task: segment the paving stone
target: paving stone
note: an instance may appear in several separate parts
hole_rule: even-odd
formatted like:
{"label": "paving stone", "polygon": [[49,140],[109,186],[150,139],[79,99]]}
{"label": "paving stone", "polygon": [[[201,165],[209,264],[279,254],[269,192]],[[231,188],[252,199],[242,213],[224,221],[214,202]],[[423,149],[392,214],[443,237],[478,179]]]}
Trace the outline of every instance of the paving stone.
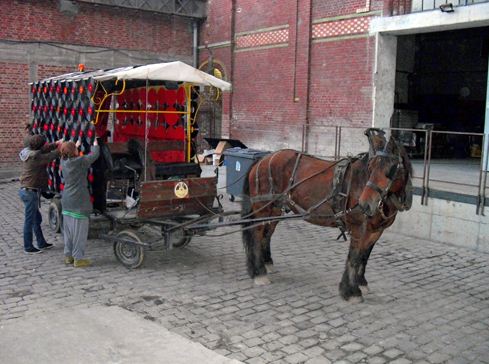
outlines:
{"label": "paving stone", "polygon": [[370,355],[375,355],[380,353],[385,350],[384,349],[376,345],[373,345],[368,347],[363,349],[363,350],[367,355],[372,356]]}
{"label": "paving stone", "polygon": [[403,354],[403,352],[399,350],[395,349],[389,349],[384,352],[383,355],[391,359],[393,359]]}
{"label": "paving stone", "polygon": [[284,357],[284,353],[279,351],[275,351],[277,352],[266,352],[262,354],[259,358],[260,359],[264,362],[267,363],[275,362],[280,360]]}
{"label": "paving stone", "polygon": [[294,344],[290,345],[284,345],[281,350],[282,351],[288,354],[292,354],[300,352],[302,352],[302,348],[298,345]]}
{"label": "paving stone", "polygon": [[341,358],[345,357],[346,353],[341,350],[337,349],[333,349],[335,350],[326,351],[324,355],[328,358],[334,362],[335,362]]}
{"label": "paving stone", "polygon": [[331,364],[331,362],[330,360],[326,358],[321,356],[316,356],[318,357],[314,357],[306,361],[304,364]]}
{"label": "paving stone", "polygon": [[286,358],[286,362],[293,364],[295,364],[304,363],[307,359],[308,361],[308,357],[301,353],[296,353],[292,355],[291,355]]}
{"label": "paving stone", "polygon": [[264,353],[264,349],[260,347],[253,347],[251,348],[247,348],[242,350],[243,354],[249,358],[259,357],[260,356]]}
{"label": "paving stone", "polygon": [[[120,265],[115,258],[110,244],[100,240],[88,240],[87,255],[94,260],[94,266],[82,271],[63,266],[62,237],[42,225],[47,238],[56,244],[54,248],[38,256],[27,256],[22,253],[22,230],[23,208],[17,198],[18,182],[0,184],[0,223],[3,228],[0,234],[0,294],[0,324],[16,318],[53,312],[61,308],[90,307],[98,305],[117,305],[227,356],[248,363],[289,363],[294,362],[312,364],[347,362],[376,363],[393,362],[397,364],[412,362],[429,363],[484,363],[489,356],[489,307],[489,254],[392,234],[387,230],[376,244],[367,268],[370,291],[361,305],[346,304],[338,295],[338,283],[343,272],[348,246],[335,240],[338,231],[296,221],[281,221],[272,239],[272,251],[277,272],[271,275],[272,284],[265,287],[254,286],[247,275],[242,245],[238,234],[222,237],[196,236],[186,248],[162,252],[160,248],[147,252],[143,266],[136,270],[128,270]],[[224,201],[226,210],[239,208],[238,204]],[[48,204],[43,201],[42,211],[45,224]]]}
{"label": "paving stone", "polygon": [[347,356],[345,359],[346,360],[352,363],[357,363],[363,361],[367,356],[365,353],[361,352],[357,352]]}
{"label": "paving stone", "polygon": [[312,347],[317,346],[317,345],[319,341],[317,338],[307,338],[309,339],[301,340],[297,343],[303,348],[308,348]]}
{"label": "paving stone", "polygon": [[412,362],[412,361],[405,358],[400,358],[396,359],[390,362],[390,364],[411,364]]}
{"label": "paving stone", "polygon": [[445,354],[437,352],[432,354],[427,357],[427,361],[434,364],[442,363],[447,361],[450,357],[446,354]]}
{"label": "paving stone", "polygon": [[383,364],[387,362],[388,361],[384,358],[379,356],[374,356],[372,357],[368,357],[366,361],[367,363],[372,364]]}
{"label": "paving stone", "polygon": [[324,351],[324,349],[318,346],[312,346],[302,352],[309,357],[318,357],[323,355]]}
{"label": "paving stone", "polygon": [[349,352],[362,350],[364,348],[363,345],[356,343],[348,343],[348,344],[341,346],[341,349]]}

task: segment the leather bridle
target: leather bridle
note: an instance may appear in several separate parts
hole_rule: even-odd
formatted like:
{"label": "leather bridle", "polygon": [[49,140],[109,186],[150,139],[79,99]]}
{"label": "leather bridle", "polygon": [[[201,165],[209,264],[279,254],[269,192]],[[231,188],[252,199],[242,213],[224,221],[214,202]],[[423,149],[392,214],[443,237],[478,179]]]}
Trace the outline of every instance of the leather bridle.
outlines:
{"label": "leather bridle", "polygon": [[372,158],[379,157],[383,158],[387,158],[392,161],[397,159],[397,164],[393,164],[386,177],[389,181],[386,187],[382,188],[373,182],[369,180],[366,184],[366,186],[377,192],[380,196],[381,200],[385,198],[390,191],[396,175],[399,170],[403,169],[402,156],[401,158],[400,153],[397,155],[386,153],[383,151],[377,151]]}
{"label": "leather bridle", "polygon": [[[368,162],[377,157],[388,159],[390,162],[397,161],[397,163],[393,163],[386,176],[389,182],[384,189],[369,179],[366,184],[366,186],[379,194],[380,198],[377,208],[384,219],[392,217],[396,212],[390,216],[386,216],[383,210],[384,204],[397,175],[398,171],[404,169],[402,156],[398,147],[397,149],[397,154],[393,154],[387,151],[387,149],[389,142],[384,136],[385,133],[381,130],[372,128],[367,130],[365,133],[368,137],[370,145],[369,159]],[[374,145],[371,139],[373,132],[376,132],[384,138],[385,142],[383,150],[374,151]],[[400,201],[395,201],[400,203],[394,205],[397,206],[401,205]]]}

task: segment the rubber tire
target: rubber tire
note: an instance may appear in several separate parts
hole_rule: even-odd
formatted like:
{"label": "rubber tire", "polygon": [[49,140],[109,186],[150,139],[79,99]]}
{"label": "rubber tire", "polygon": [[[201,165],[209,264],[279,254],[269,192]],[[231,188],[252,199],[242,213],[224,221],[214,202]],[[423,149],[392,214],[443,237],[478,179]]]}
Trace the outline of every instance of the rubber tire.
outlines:
{"label": "rubber tire", "polygon": [[[178,229],[173,231],[170,235],[170,239],[172,239],[172,247],[175,248],[181,248],[186,246],[191,242],[192,236],[185,236],[184,234],[184,230],[182,229]],[[164,233],[163,234],[164,239],[166,247],[170,246]]]}
{"label": "rubber tire", "polygon": [[[144,247],[140,245],[117,241],[115,241],[113,247],[115,255],[119,262],[126,267],[131,269],[135,269],[139,267],[143,263],[144,257]],[[122,238],[122,239],[136,242],[141,243],[141,239],[138,237],[137,233],[132,230],[123,230],[117,234],[117,238]]]}
{"label": "rubber tire", "polygon": [[53,198],[49,206],[48,213],[48,223],[50,230],[54,232],[55,233],[59,233],[61,232],[62,224],[62,213],[61,202],[58,198]]}

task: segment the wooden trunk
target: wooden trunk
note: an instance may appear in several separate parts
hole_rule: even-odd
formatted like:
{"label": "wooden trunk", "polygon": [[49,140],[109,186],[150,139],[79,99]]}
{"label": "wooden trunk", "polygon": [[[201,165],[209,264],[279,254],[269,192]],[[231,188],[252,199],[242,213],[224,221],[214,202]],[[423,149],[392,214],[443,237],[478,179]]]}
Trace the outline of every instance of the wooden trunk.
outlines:
{"label": "wooden trunk", "polygon": [[205,178],[188,178],[171,180],[153,181],[145,182],[141,183],[141,191],[139,207],[137,215],[141,218],[148,218],[169,217],[208,213],[212,206],[217,193],[217,177],[209,177]]}

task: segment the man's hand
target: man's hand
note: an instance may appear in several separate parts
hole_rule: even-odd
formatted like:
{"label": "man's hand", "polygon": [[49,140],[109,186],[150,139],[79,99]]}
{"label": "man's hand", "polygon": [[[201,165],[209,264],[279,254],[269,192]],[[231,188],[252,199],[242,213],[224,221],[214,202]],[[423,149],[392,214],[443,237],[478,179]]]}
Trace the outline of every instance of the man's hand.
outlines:
{"label": "man's hand", "polygon": [[95,137],[94,144],[92,145],[97,146],[98,146],[98,139],[96,138]]}
{"label": "man's hand", "polygon": [[79,148],[80,147],[82,143],[80,139],[79,138],[75,144],[76,148]]}

